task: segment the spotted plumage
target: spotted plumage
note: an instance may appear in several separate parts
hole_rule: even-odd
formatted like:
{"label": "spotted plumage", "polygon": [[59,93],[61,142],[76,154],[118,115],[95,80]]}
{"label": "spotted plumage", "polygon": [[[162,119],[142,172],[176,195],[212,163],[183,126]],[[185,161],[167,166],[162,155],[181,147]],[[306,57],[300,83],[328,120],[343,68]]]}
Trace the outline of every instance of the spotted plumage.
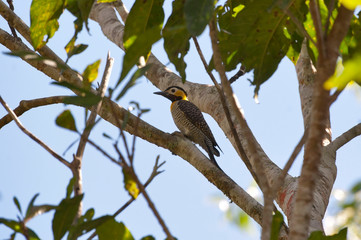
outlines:
{"label": "spotted plumage", "polygon": [[200,145],[208,154],[211,160],[219,167],[214,158],[214,156],[220,156],[219,150],[215,148],[217,147],[220,149],[214,137],[199,108],[189,101],[188,100],[186,91],[180,87],[176,86],[172,86],[161,92],[155,92],[155,94],[161,95],[167,98],[172,101],[171,107],[171,111],[173,119],[175,123],[178,128],[182,133],[184,135],[192,141]]}

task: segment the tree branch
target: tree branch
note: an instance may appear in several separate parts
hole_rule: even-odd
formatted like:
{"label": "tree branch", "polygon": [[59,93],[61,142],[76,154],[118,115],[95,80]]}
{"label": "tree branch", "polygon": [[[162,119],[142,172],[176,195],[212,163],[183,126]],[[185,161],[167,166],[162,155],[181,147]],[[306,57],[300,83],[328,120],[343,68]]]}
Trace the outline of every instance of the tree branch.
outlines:
{"label": "tree branch", "polygon": [[[234,98],[233,90],[232,89],[225,73],[225,68],[222,62],[221,57],[220,51],[218,45],[218,41],[216,25],[214,19],[212,19],[209,24],[211,42],[212,42],[213,55],[214,65],[221,79],[223,90],[225,94],[227,100],[230,104],[230,108],[231,112],[235,115],[237,120],[235,123],[241,125],[246,125],[246,122]],[[269,183],[266,178],[258,177],[259,185],[264,195],[265,204],[263,213],[262,230],[262,240],[266,240],[270,239],[272,218],[272,214],[273,202],[270,197],[271,195]],[[249,145],[250,157],[253,158],[253,168],[257,176],[265,176],[265,171],[264,166],[263,166],[259,157],[258,152],[256,148],[256,144],[252,141]],[[253,140],[252,134],[248,134],[250,135],[248,139]]]}
{"label": "tree branch", "polygon": [[[65,98],[70,96],[51,96],[53,97],[48,97],[36,99],[28,100],[22,100],[19,105],[18,107],[17,107],[13,110],[15,114],[19,117],[20,116],[27,111],[33,108],[54,104],[56,104],[63,103],[64,99]],[[0,129],[13,120],[13,119],[10,114],[6,115],[0,119]]]}
{"label": "tree branch", "polygon": [[328,147],[331,149],[332,149],[335,151],[337,150],[357,136],[361,135],[361,123],[359,123],[345,132],[343,133],[333,141],[331,143]]}
{"label": "tree branch", "polygon": [[0,102],[13,119],[19,128],[27,135],[37,143],[41,146],[47,151],[55,158],[57,159],[66,166],[70,169],[71,168],[70,163],[63,158],[59,155],[47,145],[38,138],[24,127],[16,115],[9,107],[5,101],[3,100],[1,96],[0,97]]}
{"label": "tree branch", "polygon": [[[97,105],[92,107],[92,111],[86,123],[86,127],[81,135],[79,144],[76,153],[73,157],[73,161],[71,163],[71,169],[75,180],[74,185],[74,195],[77,196],[81,195],[83,193],[82,186],[82,162],[86,144],[89,137],[91,131],[94,125],[96,117],[102,106],[102,100]],[[105,68],[100,86],[98,91],[98,95],[103,99],[107,88],[110,77],[114,59],[110,57],[108,52],[107,60]],[[75,217],[75,222],[81,217],[82,213],[82,201],[79,206],[76,218]]]}
{"label": "tree branch", "polygon": [[[305,146],[304,160],[298,186],[294,208],[292,221],[290,223],[290,239],[307,239],[309,231],[322,230],[322,219],[327,206],[329,193],[331,192],[333,182],[330,182],[324,174],[324,169],[328,170],[323,151],[323,141],[325,136],[330,135],[326,130],[329,124],[329,92],[322,87],[324,83],[334,72],[336,65],[340,43],[347,33],[353,13],[340,6],[339,12],[332,29],[325,42],[319,42],[324,40],[320,34],[322,29],[317,30],[320,27],[317,18],[316,6],[313,0],[311,13],[313,17],[318,37],[319,50],[320,54],[317,63],[317,68],[316,79],[313,91],[309,133]],[[324,192],[323,198],[328,198],[319,201],[321,192]],[[328,180],[326,181],[317,181],[324,177]],[[310,215],[316,211],[316,215]]]}

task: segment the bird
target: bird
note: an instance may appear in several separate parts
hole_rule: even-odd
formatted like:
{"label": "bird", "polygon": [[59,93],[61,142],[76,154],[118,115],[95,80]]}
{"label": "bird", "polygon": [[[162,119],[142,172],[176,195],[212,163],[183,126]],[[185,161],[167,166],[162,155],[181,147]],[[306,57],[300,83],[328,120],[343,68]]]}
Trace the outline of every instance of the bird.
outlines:
{"label": "bird", "polygon": [[187,92],[182,88],[178,86],[171,86],[163,91],[158,92],[154,92],[154,94],[160,95],[172,101],[170,109],[175,124],[182,134],[193,142],[201,146],[208,154],[211,161],[221,170],[214,157],[215,156],[219,157],[220,153],[216,147],[218,147],[220,151],[222,151],[215,139],[210,128],[209,127],[202,114],[202,113],[198,107],[188,100],[187,96]]}

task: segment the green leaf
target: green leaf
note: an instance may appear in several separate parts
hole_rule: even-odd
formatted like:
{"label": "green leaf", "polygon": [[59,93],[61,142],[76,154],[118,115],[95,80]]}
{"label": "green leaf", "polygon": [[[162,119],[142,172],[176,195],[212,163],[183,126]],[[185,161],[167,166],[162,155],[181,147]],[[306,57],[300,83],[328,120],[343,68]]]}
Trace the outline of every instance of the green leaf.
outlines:
{"label": "green leaf", "polygon": [[56,119],[56,125],[58,125],[60,127],[76,132],[78,132],[76,127],[74,118],[70,110],[64,110]]}
{"label": "green leaf", "polygon": [[27,208],[25,217],[28,218],[28,217],[30,213],[32,207],[33,209],[34,203],[36,199],[39,195],[39,193],[37,193],[37,195],[36,193],[30,201]]}
{"label": "green leaf", "polygon": [[358,55],[361,51],[361,20],[360,22],[361,13],[359,12],[357,17],[353,15],[352,21],[351,21],[349,30],[346,36],[343,40],[340,47],[340,52],[342,56],[343,61],[346,61]]}
{"label": "green leaf", "polygon": [[201,34],[202,33],[212,17],[213,16],[215,0],[200,0],[194,1],[190,0],[186,0],[184,6],[184,16],[186,23],[187,28],[189,32],[192,36],[197,36]]}
{"label": "green leaf", "polygon": [[255,90],[255,94],[259,92],[260,85],[270,78],[277,68],[279,63],[286,54],[289,48],[290,41],[284,34],[284,27],[287,16],[282,10],[276,7],[269,9],[274,0],[267,0],[263,1],[247,1],[243,9],[235,15],[233,9],[227,10],[227,8],[220,9],[219,16],[219,20],[220,32],[219,36],[220,42],[220,49],[222,53],[222,57],[227,71],[235,69],[240,62],[249,71],[254,70],[254,77],[252,84],[256,86]]}
{"label": "green leaf", "polygon": [[90,83],[94,81],[97,77],[98,75],[98,71],[101,61],[100,59],[93,63],[88,65],[84,71],[82,75],[83,77],[83,83],[84,83],[86,87],[90,87]]}
{"label": "green leaf", "polygon": [[3,224],[9,228],[15,231],[16,232],[21,232],[21,226],[19,222],[13,220],[2,218],[0,218],[0,224]]}
{"label": "green leaf", "polygon": [[74,188],[75,179],[74,177],[70,179],[66,189],[66,198],[69,199],[72,193]]}
{"label": "green leaf", "polygon": [[81,15],[83,22],[84,22],[87,29],[89,32],[88,21],[89,15],[94,2],[94,0],[77,0]]}
{"label": "green leaf", "polygon": [[[25,229],[21,227],[21,223],[20,223],[16,221],[3,218],[0,218],[0,224],[3,224],[14,231],[14,233],[14,234],[10,235],[15,237],[16,234],[15,233],[20,233],[27,237],[30,240],[40,240],[40,239],[35,232],[31,229],[26,227]],[[26,230],[26,234],[25,232]],[[11,239],[13,239],[12,237]]]}
{"label": "green leaf", "polygon": [[[30,22],[31,20],[30,29],[30,35],[32,42],[33,47],[37,50],[46,44],[51,37],[52,37],[59,27],[58,19],[63,12],[64,4],[64,0],[33,0],[31,5],[30,12]],[[48,36],[47,37],[44,42],[44,36]]]}
{"label": "green leaf", "polygon": [[13,200],[21,215],[22,215],[22,211],[21,206],[16,196],[15,197],[14,195]]}
{"label": "green leaf", "polygon": [[309,238],[307,239],[310,240],[346,240],[347,238],[347,228],[345,228],[341,230],[340,229],[339,233],[335,234],[336,235],[327,236],[323,235],[323,232],[321,231],[316,231],[311,233]]}
{"label": "green leaf", "polygon": [[24,236],[28,236],[29,238],[29,240],[40,240],[40,239],[37,235],[32,229],[28,228],[26,228],[26,233],[25,231],[22,233]]}
{"label": "green leaf", "polygon": [[333,88],[342,89],[344,89],[348,83],[354,81],[360,84],[361,82],[361,55],[358,55],[353,58],[348,60],[344,63],[344,69],[342,70],[336,69],[336,70],[333,76],[332,76],[325,82],[324,87],[329,90]]}
{"label": "green leaf", "polygon": [[78,238],[80,236],[90,231],[91,231],[107,221],[114,218],[112,216],[106,215],[93,220],[86,221],[76,225],[77,226],[72,227],[67,239],[70,240],[74,240]]}
{"label": "green leaf", "polygon": [[277,210],[273,216],[271,230],[271,240],[278,240],[279,232],[283,222],[283,218],[282,214],[278,211]]}
{"label": "green leaf", "polygon": [[124,240],[134,240],[133,236],[123,223],[120,223],[116,222],[114,218],[113,218],[96,228],[96,232],[99,238],[99,240],[107,240],[111,239]]}
{"label": "green leaf", "polygon": [[238,217],[238,225],[241,229],[243,229],[241,228],[246,229],[250,222],[249,217],[247,214],[242,211],[240,211]]}
{"label": "green leaf", "polygon": [[184,0],[175,0],[172,4],[173,9],[172,13],[167,22],[162,32],[164,40],[164,48],[167,53],[169,59],[174,65],[182,78],[182,81],[185,82],[186,78],[185,70],[187,65],[184,60],[184,58],[188,52],[190,47],[189,40],[191,36],[187,29],[186,24],[184,17]]}
{"label": "green leaf", "polygon": [[89,46],[84,44],[79,44],[75,45],[75,43],[76,37],[74,36],[65,47],[65,48],[67,55],[67,61],[74,55],[76,55],[81,53]]}
{"label": "green leaf", "polygon": [[361,190],[361,182],[359,182],[353,186],[351,190],[352,193],[354,194]]}
{"label": "green leaf", "polygon": [[54,215],[54,217],[52,223],[52,227],[54,238],[54,240],[60,240],[70,228],[77,213],[80,204],[83,197],[83,195],[79,195],[69,199],[70,198],[63,199],[60,203]]}
{"label": "green leaf", "polygon": [[162,7],[164,0],[136,0],[129,13],[127,20],[125,24],[123,42],[124,40],[124,46],[126,50],[123,61],[123,66],[121,76],[121,80],[125,77],[133,66],[138,63],[140,57],[143,56],[147,61],[153,43],[157,42],[161,37],[160,33],[163,25],[164,13]]}
{"label": "green leaf", "polygon": [[100,100],[101,102],[101,97],[97,95],[95,95],[89,92],[83,96],[72,96],[64,98],[64,103],[67,104],[71,104],[84,107],[89,108],[99,103]]}
{"label": "green leaf", "polygon": [[37,216],[50,211],[57,208],[55,207],[57,206],[45,204],[44,205],[32,206],[29,208],[28,209],[27,214],[24,220],[25,223],[32,219],[33,218]]}
{"label": "green leaf", "polygon": [[[130,79],[116,98],[116,102],[117,101],[124,96],[127,91],[136,84],[136,82],[139,78],[143,76],[150,67],[150,65],[146,65],[145,67],[137,69],[137,70]],[[120,78],[116,86],[116,88],[121,81],[121,79]]]}
{"label": "green leaf", "polygon": [[128,168],[123,167],[122,170],[123,175],[124,179],[124,186],[125,190],[129,193],[129,195],[135,199],[136,199],[139,194],[139,189],[136,182],[133,177],[131,173],[126,169]]}
{"label": "green leaf", "polygon": [[74,33],[73,37],[76,41],[78,33],[82,30],[83,26],[84,20],[82,17],[81,10],[79,6],[79,0],[67,0],[66,3],[66,9],[77,18],[76,19],[74,22],[75,33]]}
{"label": "green leaf", "polygon": [[[290,18],[286,16],[287,20],[284,23],[284,34],[290,41],[290,46],[286,55],[296,65],[300,53],[303,40],[306,37]],[[276,5],[284,11],[288,11],[302,24],[306,19],[306,15],[309,11],[307,6],[304,0],[278,0]]]}
{"label": "green leaf", "polygon": [[140,239],[143,240],[156,240],[153,236],[149,235],[146,236]]}

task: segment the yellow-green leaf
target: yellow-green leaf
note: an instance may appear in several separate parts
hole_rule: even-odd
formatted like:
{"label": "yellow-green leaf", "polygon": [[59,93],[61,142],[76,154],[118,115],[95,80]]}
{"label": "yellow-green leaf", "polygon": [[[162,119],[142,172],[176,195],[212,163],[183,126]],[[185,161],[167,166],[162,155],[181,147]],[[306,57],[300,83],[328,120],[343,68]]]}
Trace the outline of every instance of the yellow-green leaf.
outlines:
{"label": "yellow-green leaf", "polygon": [[344,6],[350,10],[353,10],[351,11],[355,10],[356,7],[360,5],[361,5],[361,0],[340,0],[340,3]]}
{"label": "yellow-green leaf", "polygon": [[76,127],[74,118],[70,110],[64,110],[56,119],[56,125],[59,125],[57,126],[62,127],[70,130],[73,131],[77,132],[77,128]]}
{"label": "yellow-green leaf", "polygon": [[341,89],[345,88],[347,84],[353,81],[354,81],[360,84],[361,82],[361,55],[359,55],[345,62],[343,70],[342,68],[342,64],[341,66],[339,62],[336,68],[335,74],[326,81],[324,85],[325,89],[329,90],[333,88]]}
{"label": "yellow-green leaf", "polygon": [[107,221],[96,228],[96,232],[98,236],[99,240],[117,239],[124,240],[134,240],[133,236],[132,235],[126,226],[121,222],[120,223],[116,222],[114,218],[112,218]]}
{"label": "yellow-green leaf", "polygon": [[[33,48],[38,49],[45,45],[58,29],[59,27],[58,19],[62,13],[64,8],[64,0],[33,0],[31,5],[30,12],[30,18],[31,22],[30,29],[30,35],[32,42]],[[44,36],[48,36],[47,37],[44,42]]]}
{"label": "yellow-green leaf", "polygon": [[127,168],[123,168],[122,170],[124,178],[124,187],[132,197],[136,199],[139,194],[139,190],[135,180],[133,178],[131,174],[125,169]]}
{"label": "yellow-green leaf", "polygon": [[75,39],[76,41],[75,35],[68,43],[65,47],[66,52],[68,57],[68,59],[72,56],[78,54],[79,54],[85,50],[88,46],[88,45],[83,44],[79,44],[75,45]]}
{"label": "yellow-green leaf", "polygon": [[84,71],[83,74],[84,83],[90,83],[94,81],[97,77],[98,75],[98,71],[100,64],[101,60],[100,59],[98,60],[92,64],[88,65]]}

